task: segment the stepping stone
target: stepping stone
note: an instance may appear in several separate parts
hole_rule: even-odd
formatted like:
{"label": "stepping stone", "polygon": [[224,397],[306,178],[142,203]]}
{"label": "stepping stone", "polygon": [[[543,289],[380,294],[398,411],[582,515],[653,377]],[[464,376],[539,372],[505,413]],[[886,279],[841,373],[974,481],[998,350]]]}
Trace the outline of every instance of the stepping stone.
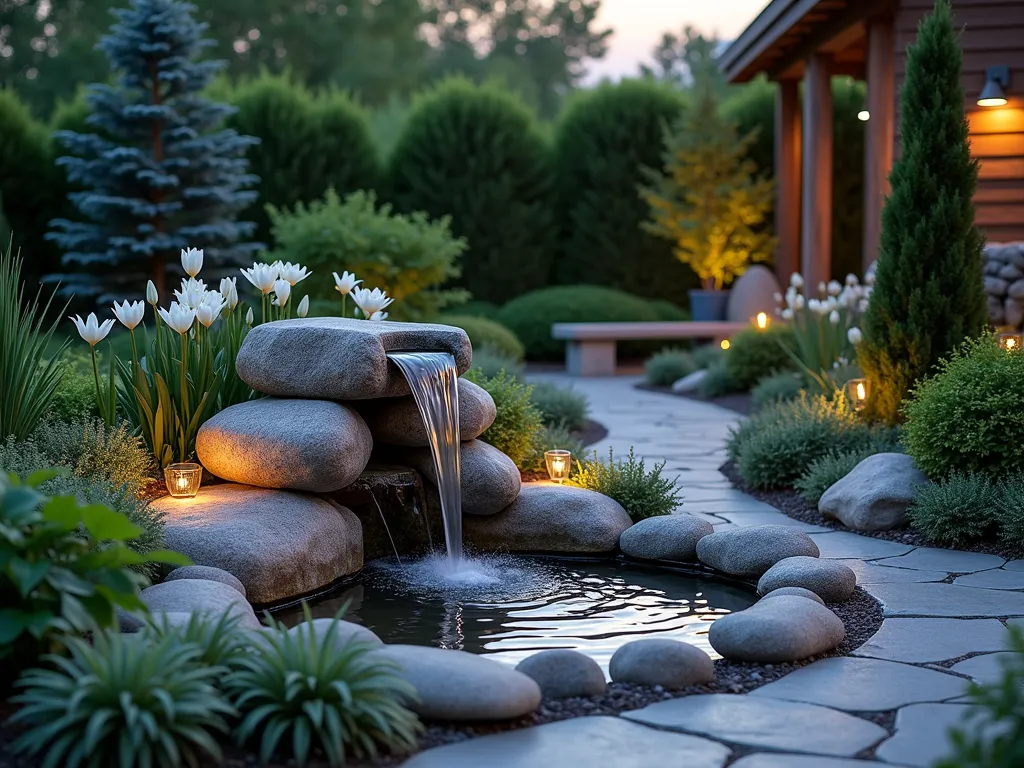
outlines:
{"label": "stepping stone", "polygon": [[[748,496],[746,500],[738,500],[696,502],[688,506],[697,511],[728,517],[732,514],[762,514],[786,516],[770,505]],[[684,505],[686,501],[684,496]]]}
{"label": "stepping stone", "polygon": [[757,586],[758,593],[763,595],[774,590],[784,587],[800,587],[810,590],[827,602],[843,602],[851,597],[856,587],[856,576],[850,568],[840,562],[818,558],[797,556],[783,560],[771,567],[760,579]]}
{"label": "stepping stone", "polygon": [[654,517],[641,520],[624,531],[620,538],[619,544],[624,554],[638,559],[667,560],[692,562],[697,560],[696,546],[699,539],[714,532],[712,523],[687,514],[675,514]]}
{"label": "stepping stone", "polygon": [[827,532],[831,529],[822,526],[814,525],[792,518],[780,512],[722,512],[717,514],[740,527],[771,524],[787,526],[808,533],[816,533]]}
{"label": "stepping stone", "polygon": [[488,516],[473,515],[463,517],[464,540],[467,547],[481,551],[571,553],[611,553],[617,550],[620,535],[633,523],[619,503],[608,497],[586,489],[541,482],[524,484],[519,495],[511,505],[497,514]]}
{"label": "stepping stone", "polygon": [[228,481],[267,488],[290,489],[324,493],[336,491],[352,483],[367,466],[373,447],[370,431],[357,412],[341,404],[322,400],[282,399],[271,397],[236,404],[217,413],[202,425],[195,440],[198,459],[208,471]]}
{"label": "stepping stone", "polygon": [[950,667],[951,671],[966,675],[979,684],[992,684],[1002,682],[1004,675],[1004,665],[1019,659],[1019,654],[1010,651],[1000,650],[1000,652],[978,655],[960,662]]}
{"label": "stepping stone", "polygon": [[715,620],[708,632],[708,640],[713,649],[726,659],[765,663],[791,662],[800,660],[835,648],[843,641],[845,634],[843,622],[829,609],[809,599],[798,596],[780,596],[760,601],[750,608],[722,616]]}
{"label": "stepping stone", "polygon": [[887,732],[876,724],[833,709],[808,704],[760,699],[742,695],[711,694],[685,697],[656,703],[638,710],[622,713],[625,718],[659,728],[686,732],[722,741],[751,747],[845,757],[854,755],[886,738]]}
{"label": "stepping stone", "polygon": [[953,584],[968,587],[1008,590],[1024,590],[1024,571],[1016,571],[1000,569],[992,569],[964,575],[954,579]]}
{"label": "stepping stone", "polygon": [[873,659],[849,657],[838,657],[816,661],[754,691],[748,695],[812,703],[850,712],[891,710],[908,704],[943,700],[963,695],[965,682],[962,678],[936,671],[894,662]]}
{"label": "stepping stone", "polygon": [[731,764],[731,768],[879,768],[879,762],[869,761],[790,754],[768,753],[760,753],[746,756]]}
{"label": "stepping stone", "polygon": [[193,579],[183,579],[156,584],[141,591],[140,597],[154,615],[166,614],[173,624],[186,623],[190,615],[196,613],[205,615],[215,621],[225,614],[237,617],[241,628],[256,629],[261,625],[251,606],[235,587],[216,581]]}
{"label": "stepping stone", "polygon": [[931,768],[938,760],[950,756],[951,748],[948,734],[951,728],[964,725],[964,721],[972,707],[962,704],[926,703],[910,705],[899,710],[896,715],[894,735],[882,743],[876,751],[876,757],[887,762],[923,768]]}
{"label": "stepping stone", "polygon": [[912,663],[934,663],[944,661],[975,652],[1005,650],[1009,632],[997,619],[907,618],[892,618],[884,620],[880,629],[861,647],[853,651],[852,655]]}
{"label": "stepping stone", "polygon": [[246,596],[245,587],[237,578],[230,573],[219,568],[197,565],[174,568],[162,581],[166,582],[185,579],[195,579],[217,581],[235,588],[244,597]]}
{"label": "stepping stone", "polygon": [[748,577],[759,577],[779,561],[788,557],[803,556],[818,557],[818,548],[807,534],[785,526],[773,525],[764,525],[724,531],[720,530],[699,540],[697,544],[697,555],[701,562],[727,574]]}
{"label": "stepping stone", "polygon": [[801,597],[812,600],[820,605],[824,606],[825,604],[821,597],[809,590],[802,587],[780,587],[767,592],[761,599],[763,600],[787,595]]}
{"label": "stepping stone", "polygon": [[413,756],[403,764],[403,768],[478,768],[495,765],[498,758],[502,768],[565,768],[570,765],[593,768],[723,768],[731,752],[722,744],[694,736],[657,730],[618,717],[592,716],[572,719],[472,739],[431,749]]}
{"label": "stepping stone", "polygon": [[534,680],[504,664],[469,652],[414,645],[386,645],[371,653],[374,658],[391,660],[398,666],[394,673],[411,684],[416,690],[418,701],[408,702],[409,708],[424,719],[454,722],[505,720],[524,716],[536,710],[541,700],[541,690]]}
{"label": "stepping stone", "polygon": [[150,503],[152,511],[164,514],[166,547],[187,555],[196,564],[216,567],[231,573],[244,585],[248,599],[255,604],[268,604],[303,595],[328,585],[337,579],[358,572],[363,566],[362,528],[358,518],[346,508],[313,495],[232,484],[204,486],[196,497],[189,499],[161,498]]}
{"label": "stepping stone", "polygon": [[[399,446],[428,448],[430,444],[424,422],[414,399],[409,397],[362,401],[356,406],[369,427],[375,443]],[[458,383],[458,408],[460,441],[465,442],[476,439],[492,425],[496,416],[496,406],[489,393],[481,387],[466,379],[460,379]]]}
{"label": "stepping stone", "polygon": [[920,547],[906,555],[878,560],[874,564],[901,568],[945,571],[949,573],[968,573],[1001,567],[1006,559],[994,555],[936,548]]}
{"label": "stepping stone", "polygon": [[516,670],[532,678],[540,687],[544,698],[564,698],[601,695],[605,692],[607,687],[604,673],[598,663],[584,653],[568,649],[551,649],[535,653],[522,661],[516,666]]}
{"label": "stepping stone", "polygon": [[669,689],[677,689],[692,685],[712,683],[715,676],[713,661],[706,652],[686,642],[662,638],[646,638],[625,643],[614,652],[609,663],[609,673],[612,681],[650,686],[659,685]]}
{"label": "stepping stone", "polygon": [[236,358],[236,370],[241,379],[254,389],[273,396],[333,400],[362,400],[407,395],[411,392],[401,371],[387,359],[387,353],[394,351],[426,351],[447,352],[453,354],[459,375],[471,366],[472,350],[468,336],[463,330],[449,326],[399,322],[371,322],[346,318],[326,317],[285,320],[256,326],[248,333]]}
{"label": "stepping stone", "polygon": [[[462,512],[468,515],[492,515],[501,511],[514,502],[520,492],[522,481],[521,473],[513,461],[499,450],[479,439],[460,444]],[[437,475],[430,448],[406,448],[395,450],[387,455],[399,464],[412,467],[436,487]]]}
{"label": "stepping stone", "polygon": [[930,571],[880,566],[857,559],[842,560],[842,562],[853,570],[857,577],[857,583],[862,586],[875,584],[917,582],[932,582],[943,581],[949,574],[943,571]]}
{"label": "stepping stone", "polygon": [[820,557],[835,559],[853,558],[868,559],[897,556],[911,551],[913,547],[885,540],[862,536],[856,533],[840,531],[815,534],[809,534],[819,548]]}
{"label": "stepping stone", "polygon": [[1024,559],[1019,560],[1015,560],[1009,561],[1004,564],[1003,568],[1009,571],[1024,571]]}
{"label": "stepping stone", "polygon": [[823,516],[836,519],[852,530],[863,531],[876,531],[889,530],[909,523],[908,510],[918,487],[929,482],[926,476],[916,468],[911,457],[903,453],[883,452],[865,458],[848,474],[829,487],[820,498],[818,508]]}
{"label": "stepping stone", "polygon": [[871,585],[865,589],[882,603],[884,617],[928,617],[978,618],[1014,616],[1024,616],[1024,594],[1003,590],[987,590],[942,583],[895,583]]}

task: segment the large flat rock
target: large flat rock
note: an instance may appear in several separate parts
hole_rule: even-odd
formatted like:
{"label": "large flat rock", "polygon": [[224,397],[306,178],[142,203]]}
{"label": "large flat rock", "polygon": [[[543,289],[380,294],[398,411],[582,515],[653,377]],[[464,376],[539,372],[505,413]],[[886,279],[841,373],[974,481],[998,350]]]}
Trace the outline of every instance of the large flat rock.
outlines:
{"label": "large flat rock", "polygon": [[338,490],[352,483],[367,466],[373,447],[370,431],[358,413],[342,404],[323,400],[285,399],[269,397],[230,406],[212,417],[198,430],[196,449],[199,460],[207,470],[228,481],[267,488],[290,489],[324,493]]}
{"label": "large flat rock", "polygon": [[943,583],[890,583],[871,585],[864,588],[882,604],[884,617],[930,617],[977,618],[1015,616],[1024,616],[1024,594],[1010,591],[973,588]]}
{"label": "large flat rock", "polygon": [[890,618],[884,620],[880,629],[865,643],[854,651],[853,655],[911,663],[934,663],[961,657],[969,653],[1002,651],[1006,648],[1009,634],[1004,625],[996,619],[916,618]]}
{"label": "large flat rock", "polygon": [[685,697],[656,703],[638,710],[624,713],[623,717],[658,728],[681,731],[731,743],[760,748],[846,757],[852,756],[884,739],[888,733],[878,725],[836,710],[810,704],[759,699],[747,696],[726,694],[711,694]]}
{"label": "large flat rock", "polygon": [[386,356],[388,352],[409,351],[431,351],[452,353],[460,375],[470,368],[472,351],[468,336],[462,329],[441,325],[395,322],[375,322],[342,318],[304,318],[267,323],[250,329],[236,359],[237,374],[250,386],[258,391],[277,396],[337,400],[359,400],[407,395],[411,392],[401,372]]}
{"label": "large flat rock", "polygon": [[901,453],[885,452],[866,457],[848,474],[826,490],[819,501],[818,508],[824,517],[837,519],[849,528],[861,531],[887,530],[909,523],[908,509],[914,498],[917,487],[929,483],[926,476],[916,468],[911,457]]}
{"label": "large flat rock", "polygon": [[568,768],[573,765],[593,768],[723,768],[731,750],[719,743],[694,736],[657,730],[616,717],[596,716],[578,718],[476,738],[428,750],[412,757],[403,764],[404,768],[480,768],[499,765],[503,768]]}
{"label": "large flat rock", "polygon": [[220,568],[235,576],[244,586],[249,600],[257,604],[267,604],[303,595],[360,570],[363,564],[361,524],[349,509],[312,495],[232,484],[205,486],[193,499],[161,498],[150,503],[154,511],[165,513],[165,536],[168,548],[186,554],[196,564]]}
{"label": "large flat rock", "polygon": [[760,525],[730,530],[720,530],[699,539],[696,545],[696,553],[701,562],[727,574],[746,577],[759,577],[780,561],[790,557],[801,556],[818,557],[819,551],[814,542],[806,533],[787,526],[773,525]]}
{"label": "large flat rock", "polygon": [[[406,447],[428,448],[430,444],[423,419],[413,397],[404,397],[360,402],[358,407],[373,435],[375,443]],[[458,407],[460,440],[464,442],[476,439],[492,425],[496,416],[496,406],[489,393],[481,387],[466,379],[458,379]]]}
{"label": "large flat rock", "polygon": [[784,595],[763,599],[748,609],[718,617],[708,631],[709,644],[724,658],[741,661],[771,663],[798,661],[835,648],[843,641],[845,634],[843,622],[829,609],[813,600],[798,596]]}

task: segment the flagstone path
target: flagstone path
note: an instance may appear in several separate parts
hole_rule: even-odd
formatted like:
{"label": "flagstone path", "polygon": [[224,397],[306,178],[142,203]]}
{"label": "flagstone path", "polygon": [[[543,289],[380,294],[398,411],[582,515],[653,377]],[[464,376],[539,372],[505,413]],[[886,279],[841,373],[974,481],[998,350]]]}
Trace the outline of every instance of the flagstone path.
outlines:
{"label": "flagstone path", "polygon": [[[746,695],[713,694],[672,699],[614,717],[583,717],[480,738],[428,750],[406,761],[407,768],[560,768],[577,765],[592,768],[860,768],[871,765],[928,766],[947,753],[947,729],[963,721],[970,708],[962,702],[968,682],[996,680],[1008,633],[1003,621],[1024,625],[1024,563],[989,555],[910,546],[799,522],[738,490],[717,470],[726,460],[724,445],[730,427],[742,417],[717,406],[635,389],[638,378],[578,379],[544,376],[582,391],[590,400],[592,416],[610,430],[606,439],[593,448],[624,457],[632,445],[647,462],[666,460],[666,473],[679,475],[685,501],[678,513],[700,516],[722,530],[769,523],[794,526],[809,533],[825,558],[840,559],[857,572],[859,585],[883,605],[884,622],[878,632],[850,656],[819,660]],[[892,731],[862,716],[896,710]]]}

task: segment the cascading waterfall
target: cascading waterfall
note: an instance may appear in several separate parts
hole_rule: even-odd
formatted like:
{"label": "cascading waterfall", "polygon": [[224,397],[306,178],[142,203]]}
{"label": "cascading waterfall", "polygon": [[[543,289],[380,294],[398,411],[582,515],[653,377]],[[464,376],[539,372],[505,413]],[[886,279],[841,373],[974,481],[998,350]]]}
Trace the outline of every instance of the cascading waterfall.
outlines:
{"label": "cascading waterfall", "polygon": [[451,570],[458,570],[462,558],[462,543],[460,437],[458,400],[458,375],[454,357],[448,352],[392,352],[387,355],[399,368],[406,378],[426,428],[431,450],[441,504],[449,566]]}

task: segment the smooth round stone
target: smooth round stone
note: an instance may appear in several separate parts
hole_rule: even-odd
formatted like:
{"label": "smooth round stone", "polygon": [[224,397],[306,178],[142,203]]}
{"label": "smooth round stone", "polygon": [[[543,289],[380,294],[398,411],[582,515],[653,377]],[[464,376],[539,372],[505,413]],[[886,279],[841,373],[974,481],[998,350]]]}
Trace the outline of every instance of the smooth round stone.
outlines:
{"label": "smooth round stone", "polygon": [[517,718],[537,710],[542,697],[540,688],[534,680],[504,664],[468,652],[413,645],[386,645],[372,653],[376,657],[390,660],[396,664],[395,674],[409,682],[416,690],[420,701],[408,701],[408,707],[424,719],[460,722],[500,720]]}
{"label": "smooth round stone", "polygon": [[236,360],[236,369],[239,377],[255,390],[274,396],[347,401],[408,395],[410,390],[403,374],[387,357],[387,353],[407,351],[447,352],[453,355],[458,373],[464,373],[471,366],[472,350],[468,335],[461,329],[442,325],[399,322],[371,322],[346,318],[328,317],[285,320],[254,326],[246,336]]}
{"label": "smooth round stone", "polygon": [[[383,641],[371,630],[361,625],[343,620],[337,620],[337,626],[334,630],[334,647],[340,649],[351,643],[362,643],[377,646],[383,645]],[[294,636],[308,639],[310,631],[317,642],[323,642],[335,621],[328,618],[320,618],[309,621],[305,621],[288,629],[288,633]]]}
{"label": "smooth round stone", "polygon": [[701,562],[727,574],[745,577],[759,577],[776,563],[786,558],[796,556],[819,557],[818,547],[808,535],[789,526],[773,525],[761,525],[716,532],[702,538],[697,542],[696,553]]}
{"label": "smooth round stone", "polygon": [[553,649],[539,652],[526,658],[517,665],[516,670],[532,678],[540,687],[544,698],[565,698],[600,695],[606,691],[606,683],[604,674],[597,662],[583,653],[567,649]]}
{"label": "smooth round stone", "polygon": [[886,452],[869,456],[858,464],[851,472],[831,486],[822,494],[817,508],[824,517],[837,519],[850,529],[858,531],[873,531],[888,530],[909,524],[908,510],[916,495],[917,488],[929,482],[927,477],[916,467],[911,457],[901,453]]}
{"label": "smooth round stone", "polygon": [[338,490],[352,483],[367,466],[373,447],[370,431],[356,411],[342,404],[320,400],[265,398],[231,406],[210,418],[199,430],[196,442],[197,457],[207,470],[228,481],[268,488],[303,490],[324,493]]}
{"label": "smooth round stone", "polygon": [[[358,407],[372,434],[375,443],[409,447],[428,448],[430,444],[424,422],[414,399],[410,397],[362,401]],[[496,417],[496,406],[489,393],[481,387],[465,379],[458,379],[458,407],[460,441],[465,442],[476,439],[492,425]]]}
{"label": "smooth round stone", "polygon": [[712,623],[708,636],[710,645],[726,659],[763,663],[773,663],[797,661],[835,648],[844,640],[845,630],[842,621],[829,609],[811,600],[798,596],[784,595],[762,600],[746,610],[719,617]]}
{"label": "smooth round stone", "polygon": [[834,560],[824,560],[814,557],[798,556],[781,560],[769,569],[760,579],[757,587],[759,594],[766,594],[780,588],[789,587],[801,587],[814,593],[826,602],[840,602],[850,599],[856,587],[856,574],[847,566]]}
{"label": "smooth round stone", "polygon": [[609,673],[613,681],[650,686],[660,685],[666,688],[675,689],[693,685],[711,683],[714,679],[714,667],[710,656],[699,648],[684,642],[659,638],[648,638],[629,642],[617,649],[610,660]]}
{"label": "smooth round stone", "polygon": [[816,594],[808,589],[801,587],[781,587],[767,592],[761,599],[763,600],[783,596],[794,596],[809,599],[823,606],[825,605],[824,600]]}
{"label": "smooth round stone", "polygon": [[551,483],[528,483],[523,485],[518,497],[508,508],[492,516],[466,516],[463,521],[465,542],[468,547],[481,551],[558,553],[610,553],[617,550],[619,537],[632,524],[629,516],[617,501],[594,491]]}
{"label": "smooth round stone", "polygon": [[[478,439],[462,444],[460,449],[462,512],[467,515],[493,515],[500,512],[514,502],[519,494],[522,484],[521,473],[512,460],[496,448]],[[413,448],[396,451],[391,455],[401,464],[411,466],[433,484],[437,486],[437,475],[430,450],[426,448]]]}
{"label": "smooth round stone", "polygon": [[185,617],[185,622],[190,614],[198,613],[217,619],[226,614],[237,617],[244,628],[257,628],[260,623],[250,605],[237,589],[221,582],[195,579],[184,579],[157,584],[142,590],[140,597],[153,614],[169,614],[172,620],[176,618],[172,614],[180,614]]}
{"label": "smooth round stone", "polygon": [[209,566],[193,565],[174,569],[164,578],[164,582],[193,579],[216,581],[236,588],[245,598],[246,594],[244,585],[232,574],[222,569]]}
{"label": "smooth round stone", "polygon": [[150,503],[152,511],[164,514],[165,538],[168,548],[185,554],[196,564],[216,567],[228,571],[243,583],[248,599],[257,604],[268,604],[303,595],[328,585],[337,579],[358,572],[362,567],[362,529],[358,518],[347,508],[313,495],[230,484],[203,487],[196,497],[190,499],[160,498]]}
{"label": "smooth round stone", "polygon": [[624,531],[620,537],[619,545],[625,555],[640,559],[686,561],[691,562],[697,559],[696,546],[699,539],[714,532],[712,524],[702,519],[686,514],[676,514],[653,517],[641,520]]}

